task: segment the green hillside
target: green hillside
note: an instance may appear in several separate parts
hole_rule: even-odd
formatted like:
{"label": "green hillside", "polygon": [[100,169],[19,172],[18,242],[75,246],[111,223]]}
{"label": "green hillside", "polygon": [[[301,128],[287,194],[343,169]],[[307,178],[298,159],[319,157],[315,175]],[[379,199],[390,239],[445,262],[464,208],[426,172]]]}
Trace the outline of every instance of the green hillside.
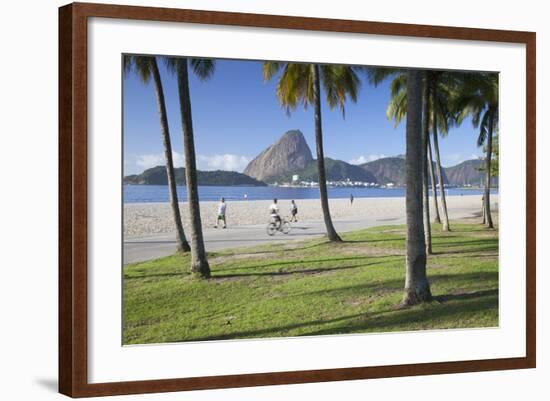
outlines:
{"label": "green hillside", "polygon": [[[197,171],[198,184],[204,186],[266,186],[265,182],[259,181],[244,174],[232,171],[215,170],[217,171]],[[142,173],[137,175],[129,175],[124,178],[124,184],[145,185],[167,185],[167,176],[165,166],[157,166],[146,170]],[[185,168],[175,168],[176,185],[186,185],[185,172]]]}

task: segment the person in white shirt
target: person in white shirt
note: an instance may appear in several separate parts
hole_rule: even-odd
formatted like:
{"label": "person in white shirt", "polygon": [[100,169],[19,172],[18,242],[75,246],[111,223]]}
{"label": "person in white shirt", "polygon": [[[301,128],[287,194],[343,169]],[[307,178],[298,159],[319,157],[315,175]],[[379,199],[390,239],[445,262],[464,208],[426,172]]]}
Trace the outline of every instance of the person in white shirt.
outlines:
{"label": "person in white shirt", "polygon": [[279,215],[279,209],[277,203],[277,198],[275,198],[269,208],[271,218],[280,226],[281,222],[281,219]]}
{"label": "person in white shirt", "polygon": [[226,205],[224,197],[222,197],[219,204],[218,205],[218,213],[216,223],[214,227],[215,228],[219,227],[218,226],[219,221],[222,220],[223,222],[223,227],[225,230],[226,226]]}
{"label": "person in white shirt", "polygon": [[298,209],[296,204],[294,200],[291,200],[290,214],[291,214],[290,222],[297,222],[297,215]]}

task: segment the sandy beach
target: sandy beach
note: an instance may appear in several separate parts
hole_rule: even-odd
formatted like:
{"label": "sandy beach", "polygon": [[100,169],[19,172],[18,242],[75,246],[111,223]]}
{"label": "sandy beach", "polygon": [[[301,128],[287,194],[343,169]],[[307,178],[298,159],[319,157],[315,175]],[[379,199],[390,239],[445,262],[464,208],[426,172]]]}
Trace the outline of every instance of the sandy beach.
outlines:
{"label": "sandy beach", "polygon": [[[136,203],[124,205],[124,238],[140,237],[146,235],[175,232],[169,203]],[[370,217],[379,221],[382,225],[386,219],[389,224],[392,220],[402,218],[405,212],[405,198],[356,198],[351,206],[349,199],[329,199],[332,218],[336,220]],[[233,201],[227,203],[227,226],[246,226],[267,223],[269,216],[268,209],[272,201],[264,200],[260,201]],[[467,195],[463,196],[447,196],[447,202],[450,218],[458,215],[463,216],[468,213],[474,214],[479,212],[481,208],[481,197],[477,195]],[[298,212],[298,218],[301,222],[322,220],[320,201],[315,199],[306,200],[297,200]],[[204,227],[208,228],[214,225],[217,212],[217,202],[201,202],[201,215]],[[189,229],[188,214],[188,206],[186,202],[181,202],[180,207],[185,229]],[[290,200],[279,200],[279,207],[282,216],[288,216],[290,212]],[[495,208],[498,202],[498,195],[492,195],[491,200]]]}

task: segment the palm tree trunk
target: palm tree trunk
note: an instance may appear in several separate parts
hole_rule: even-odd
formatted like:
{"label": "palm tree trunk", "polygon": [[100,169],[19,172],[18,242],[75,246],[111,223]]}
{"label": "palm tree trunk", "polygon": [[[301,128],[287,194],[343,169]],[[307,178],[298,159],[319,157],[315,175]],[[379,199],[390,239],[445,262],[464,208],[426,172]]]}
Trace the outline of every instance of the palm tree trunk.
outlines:
{"label": "palm tree trunk", "polygon": [[441,224],[441,220],[439,210],[438,201],[437,190],[434,171],[434,165],[433,161],[431,143],[429,133],[427,138],[428,162],[428,166],[431,182],[433,199],[435,215],[434,222]]}
{"label": "palm tree trunk", "polygon": [[422,72],[415,70],[409,70],[407,80],[407,100],[406,147],[406,212],[407,228],[406,251],[406,276],[404,294],[402,305],[407,306],[431,300],[431,292],[426,273],[426,252],[424,234],[422,202],[423,198],[422,183],[423,170],[422,129]]}
{"label": "palm tree trunk", "polygon": [[151,58],[151,71],[155,88],[158,112],[160,117],[161,133],[163,144],[166,163],[166,169],[169,191],[169,198],[176,229],[177,250],[180,252],[190,252],[190,247],[185,236],[179,207],[176,186],[173,162],[172,150],[168,124],[164,93],[157,62],[155,57]]}
{"label": "palm tree trunk", "polygon": [[481,210],[482,220],[482,224],[485,225],[486,223],[486,217],[485,200],[484,202],[485,197],[483,194],[482,199],[482,205]]}
{"label": "palm tree trunk", "polygon": [[427,255],[432,254],[432,250],[431,229],[430,216],[428,172],[428,160],[427,149],[429,134],[429,97],[428,74],[424,72],[424,80],[422,102],[422,149],[422,185],[423,207],[423,215],[424,231],[426,251]]}
{"label": "palm tree trunk", "polygon": [[485,207],[485,223],[488,228],[494,228],[490,208],[490,198],[491,176],[492,145],[493,131],[494,115],[492,111],[490,112],[487,142],[486,169],[486,178],[484,199]]}
{"label": "palm tree trunk", "polygon": [[438,143],[438,137],[437,126],[436,113],[432,109],[433,115],[433,135],[434,147],[436,159],[436,166],[439,184],[440,192],[441,203],[443,214],[443,224],[442,231],[450,231],[447,207],[446,203],[446,199],[444,190],[444,186],[442,170],[440,159],[440,155]]}
{"label": "palm tree trunk", "polygon": [[314,113],[317,159],[319,183],[320,196],[323,215],[328,237],[330,241],[342,241],[334,228],[330,214],[327,191],[325,167],[324,162],[323,140],[322,133],[322,125],[320,99],[320,86],[319,67],[315,63],[312,67]]}
{"label": "palm tree trunk", "polygon": [[182,122],[185,160],[185,169],[191,232],[191,272],[202,278],[210,278],[210,269],[205,249],[202,229],[198,191],[198,185],[192,120],[191,103],[189,90],[188,63],[187,59],[180,59],[178,65],[178,89],[180,105],[180,113]]}

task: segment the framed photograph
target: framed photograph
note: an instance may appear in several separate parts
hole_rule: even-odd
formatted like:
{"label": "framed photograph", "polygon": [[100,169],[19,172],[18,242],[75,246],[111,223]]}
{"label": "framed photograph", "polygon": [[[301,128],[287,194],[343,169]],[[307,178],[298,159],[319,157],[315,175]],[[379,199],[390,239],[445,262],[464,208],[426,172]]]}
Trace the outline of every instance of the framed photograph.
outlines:
{"label": "framed photograph", "polygon": [[59,9],[59,392],[74,397],[82,397],[530,368],[536,367],[535,284],[535,33],[511,31],[111,5],[73,3]]}

